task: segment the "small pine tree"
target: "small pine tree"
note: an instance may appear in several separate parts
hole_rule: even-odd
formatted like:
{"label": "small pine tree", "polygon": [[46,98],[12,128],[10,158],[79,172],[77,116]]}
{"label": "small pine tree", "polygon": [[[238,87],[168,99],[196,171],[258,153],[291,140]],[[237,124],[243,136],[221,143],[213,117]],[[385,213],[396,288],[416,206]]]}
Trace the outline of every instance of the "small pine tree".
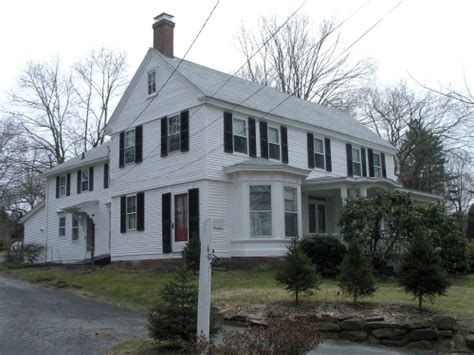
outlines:
{"label": "small pine tree", "polygon": [[436,295],[440,296],[444,294],[449,286],[449,282],[445,271],[442,267],[442,261],[435,251],[431,243],[428,239],[423,231],[418,230],[413,237],[410,245],[402,260],[399,271],[399,282],[406,292],[411,294],[418,299],[419,305],[419,309],[422,310],[423,299],[427,297],[432,300]]}
{"label": "small pine tree", "polygon": [[187,267],[195,274],[199,272],[200,264],[201,244],[199,238],[195,236],[192,236],[182,251],[182,257]]}
{"label": "small pine tree", "polygon": [[354,302],[357,303],[357,298],[365,296],[370,296],[376,291],[374,283],[373,273],[371,263],[363,251],[358,241],[354,239],[350,241],[347,253],[344,257],[341,268],[341,272],[339,278],[339,285],[343,293],[352,297]]}
{"label": "small pine tree", "polygon": [[289,244],[286,258],[276,275],[276,280],[280,283],[286,285],[286,289],[290,292],[295,295],[295,303],[299,305],[299,296],[301,293],[312,294],[314,289],[318,289],[320,282],[315,266],[313,266],[308,256],[303,252],[297,239],[298,238],[293,238]]}
{"label": "small pine tree", "polygon": [[[196,337],[197,328],[198,289],[192,274],[183,263],[173,275],[172,279],[164,285],[160,292],[160,302],[149,311],[148,318],[148,328],[150,337],[157,340],[181,341],[180,340],[188,341]],[[218,329],[217,314],[215,307],[211,307],[210,331],[211,335],[216,333]]]}

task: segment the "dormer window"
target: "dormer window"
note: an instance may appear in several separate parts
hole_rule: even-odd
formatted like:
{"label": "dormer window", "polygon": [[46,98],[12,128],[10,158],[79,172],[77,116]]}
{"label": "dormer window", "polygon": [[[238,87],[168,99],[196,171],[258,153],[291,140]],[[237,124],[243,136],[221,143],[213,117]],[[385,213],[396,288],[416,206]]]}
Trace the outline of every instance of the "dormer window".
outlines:
{"label": "dormer window", "polygon": [[279,133],[279,129],[272,127],[268,127],[268,136],[269,154],[269,158],[271,159],[280,160],[280,144]]}
{"label": "dormer window", "polygon": [[154,70],[149,71],[147,77],[147,81],[148,93],[149,97],[150,95],[154,95],[156,92],[156,69],[152,69]]}
{"label": "dormer window", "polygon": [[234,118],[233,121],[233,146],[234,152],[238,152],[242,153],[247,154],[247,122],[244,120],[236,118]]}
{"label": "dormer window", "polygon": [[135,133],[135,129],[133,129],[126,132],[125,133],[125,147],[124,145],[125,152],[125,164],[135,162]]}

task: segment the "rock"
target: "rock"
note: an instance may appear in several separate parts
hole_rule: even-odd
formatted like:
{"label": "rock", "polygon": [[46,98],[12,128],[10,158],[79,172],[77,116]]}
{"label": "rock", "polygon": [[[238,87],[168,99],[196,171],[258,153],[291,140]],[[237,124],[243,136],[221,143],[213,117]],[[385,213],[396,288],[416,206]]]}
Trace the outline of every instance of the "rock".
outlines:
{"label": "rock", "polygon": [[474,334],[470,334],[466,336],[465,341],[466,344],[469,348],[474,349]]}
{"label": "rock", "polygon": [[353,316],[341,316],[343,317],[338,317],[338,321],[344,321],[349,319],[353,319]]}
{"label": "rock", "polygon": [[465,340],[463,336],[459,334],[455,334],[451,339],[442,339],[439,343],[436,349],[440,352],[446,352],[450,353],[454,352],[458,353],[459,352],[468,352],[469,350],[467,346],[466,345]]}
{"label": "rock", "polygon": [[246,313],[242,312],[236,312],[232,310],[226,310],[221,313],[225,321],[230,321],[241,322],[246,323],[250,321],[249,317]]}
{"label": "rock", "polygon": [[325,332],[338,332],[342,329],[337,324],[330,322],[328,323],[322,323],[319,328],[320,331]]}
{"label": "rock", "polygon": [[250,326],[251,326],[267,328],[268,327],[268,323],[266,321],[259,319],[251,319],[249,320]]}
{"label": "rock", "polygon": [[342,330],[346,330],[350,331],[361,330],[364,328],[365,322],[364,320],[360,319],[347,319],[349,320],[345,320],[340,323],[340,326]]}
{"label": "rock", "polygon": [[441,316],[437,316],[434,318],[434,322],[438,330],[454,330],[456,326],[457,321],[455,317],[447,315],[439,315]]}
{"label": "rock", "polygon": [[365,328],[368,329],[374,329],[387,328],[400,329],[404,329],[404,325],[397,323],[391,323],[375,321],[373,322],[368,322],[365,324]]}
{"label": "rock", "polygon": [[450,330],[440,330],[439,333],[440,338],[451,338],[453,336],[453,332]]}
{"label": "rock", "polygon": [[411,347],[419,349],[431,349],[434,347],[434,343],[426,340],[421,340],[410,343],[409,346]]}
{"label": "rock", "polygon": [[376,317],[372,317],[366,318],[366,322],[382,322],[386,319],[382,316],[374,316]]}
{"label": "rock", "polygon": [[340,333],[340,337],[343,339],[356,342],[365,341],[367,338],[368,334],[364,331],[360,330],[355,330],[357,331],[343,331]]}
{"label": "rock", "polygon": [[377,338],[379,339],[384,338],[395,338],[400,337],[406,334],[408,330],[403,329],[383,328],[381,329],[377,329],[372,331],[372,335]]}
{"label": "rock", "polygon": [[380,340],[380,344],[391,347],[401,347],[407,344],[407,339],[403,338],[404,339],[382,339]]}
{"label": "rock", "polygon": [[424,328],[422,329],[415,329],[410,333],[409,338],[410,341],[429,340],[433,340],[438,338],[439,334],[438,330],[429,328]]}
{"label": "rock", "polygon": [[410,320],[408,321],[404,324],[405,328],[410,329],[431,328],[434,326],[432,319],[430,319],[426,318],[428,319],[422,319]]}

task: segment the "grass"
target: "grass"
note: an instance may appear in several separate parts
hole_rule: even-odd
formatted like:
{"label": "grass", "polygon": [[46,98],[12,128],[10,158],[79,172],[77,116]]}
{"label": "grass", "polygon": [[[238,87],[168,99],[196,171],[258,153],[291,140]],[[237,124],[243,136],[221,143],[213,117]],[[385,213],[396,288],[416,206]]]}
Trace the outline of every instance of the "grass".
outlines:
{"label": "grass", "polygon": [[[25,280],[38,283],[55,284],[60,281],[79,288],[87,294],[109,302],[137,310],[146,310],[158,301],[158,293],[163,284],[170,279],[171,274],[166,272],[147,269],[130,269],[111,265],[91,271],[87,268],[71,267],[60,267],[11,269],[6,272]],[[291,304],[292,297],[274,279],[274,273],[270,271],[251,271],[235,270],[233,271],[215,271],[213,277],[213,300],[218,307],[225,308],[243,308],[256,305]],[[457,315],[459,319],[474,322],[474,274],[466,276],[453,278],[452,285],[445,296],[437,298],[433,304],[426,303],[426,309],[433,312],[443,312]],[[377,291],[375,295],[363,300],[369,305],[394,304],[416,306],[416,301],[399,287],[395,281],[383,281],[377,283]],[[318,291],[312,296],[303,297],[303,301],[306,306],[313,307],[322,302],[333,302],[337,299],[338,286],[336,280],[324,278]],[[343,302],[351,300],[341,295],[338,300]]]}

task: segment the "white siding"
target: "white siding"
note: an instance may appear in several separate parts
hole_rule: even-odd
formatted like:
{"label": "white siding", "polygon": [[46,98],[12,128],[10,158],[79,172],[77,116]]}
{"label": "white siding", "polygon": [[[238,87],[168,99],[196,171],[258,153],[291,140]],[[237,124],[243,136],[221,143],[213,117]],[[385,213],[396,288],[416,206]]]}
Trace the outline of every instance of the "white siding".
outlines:
{"label": "white siding", "polygon": [[24,243],[27,244],[36,243],[44,245],[46,244],[45,235],[45,227],[46,219],[45,221],[46,213],[46,208],[43,206],[38,210],[30,217],[26,221],[24,224]]}

